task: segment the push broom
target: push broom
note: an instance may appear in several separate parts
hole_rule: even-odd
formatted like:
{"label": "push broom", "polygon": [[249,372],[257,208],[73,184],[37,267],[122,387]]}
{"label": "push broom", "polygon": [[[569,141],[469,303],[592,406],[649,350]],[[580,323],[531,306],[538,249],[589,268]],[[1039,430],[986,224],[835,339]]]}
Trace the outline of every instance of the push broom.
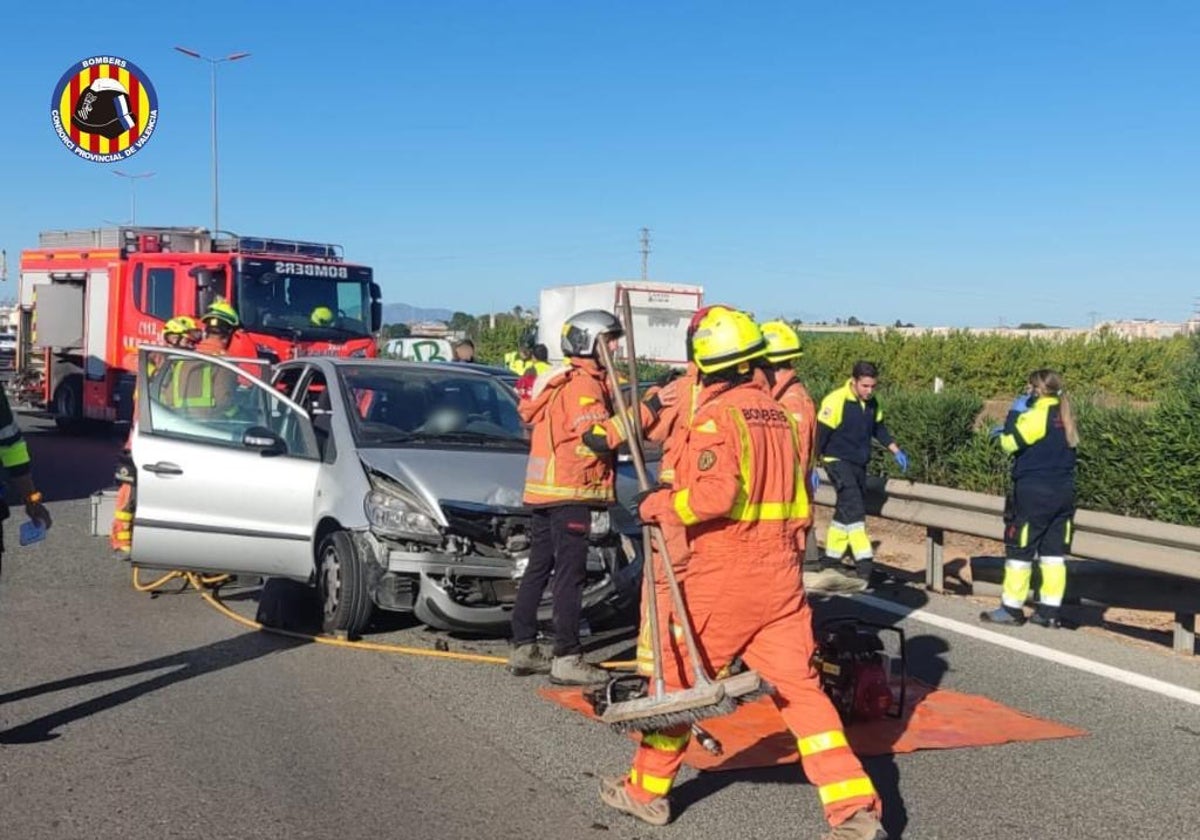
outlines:
{"label": "push broom", "polygon": [[[653,675],[648,695],[609,704],[599,719],[619,731],[653,731],[729,714],[736,710],[738,700],[761,694],[765,688],[758,674],[750,669],[719,680],[710,679],[705,671],[679,585],[672,566],[664,536],[657,525],[643,525],[643,533],[648,550],[651,539],[658,550],[677,620],[693,670],[693,687],[670,692],[666,691],[661,654],[661,630],[656,601],[654,552],[646,550],[644,568],[647,620],[650,624],[653,667]],[[640,415],[636,410],[631,414],[618,380],[612,356],[606,344],[602,341],[597,343],[600,359],[605,368],[618,413],[632,426],[628,444],[640,489],[643,493],[651,489],[642,449]],[[638,393],[636,364],[630,302],[626,292],[623,303],[626,343],[630,365],[630,385],[635,401]]]}

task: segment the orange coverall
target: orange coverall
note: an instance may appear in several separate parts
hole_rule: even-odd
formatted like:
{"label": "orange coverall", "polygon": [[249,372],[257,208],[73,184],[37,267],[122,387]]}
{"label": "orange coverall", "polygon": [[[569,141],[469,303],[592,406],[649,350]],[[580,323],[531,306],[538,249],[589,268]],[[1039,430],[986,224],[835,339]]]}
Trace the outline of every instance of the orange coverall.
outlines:
{"label": "orange coverall", "polygon": [[[707,673],[716,674],[739,656],[777,690],[772,699],[795,736],[806,777],[817,787],[828,822],[836,827],[861,809],[881,814],[881,803],[872,783],[848,745],[837,712],[822,690],[811,661],[814,645],[810,609],[802,588],[799,565],[808,503],[796,424],[758,380],[739,385],[715,384],[703,390],[681,454],[674,490],[662,490],[643,500],[642,517],[669,525],[684,525],[691,548],[685,588],[687,607]],[[643,801],[667,794],[680,767],[691,728],[683,725],[643,735],[626,785],[631,795]],[[673,641],[676,654],[663,664],[669,690],[692,684],[682,642]]]}
{"label": "orange coverall", "polygon": [[[800,448],[800,458],[803,474],[807,479],[813,468],[812,458],[816,436],[816,409],[815,404],[809,393],[792,368],[788,367],[777,370],[774,374],[774,383],[771,393],[773,398],[787,411],[791,414],[797,425]],[[806,520],[806,531],[812,522],[811,503],[809,514]]]}

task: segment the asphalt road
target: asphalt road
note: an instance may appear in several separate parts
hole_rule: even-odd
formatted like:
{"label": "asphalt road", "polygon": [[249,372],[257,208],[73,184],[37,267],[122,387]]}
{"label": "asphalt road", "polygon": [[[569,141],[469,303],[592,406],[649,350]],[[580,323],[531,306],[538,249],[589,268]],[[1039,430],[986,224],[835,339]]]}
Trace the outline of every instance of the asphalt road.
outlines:
{"label": "asphalt road", "polygon": [[[16,517],[5,524],[8,544],[0,592],[0,836],[16,838],[376,838],[580,837],[817,838],[825,831],[815,793],[796,767],[741,773],[684,773],[674,795],[678,817],[668,829],[653,829],[606,810],[597,800],[595,775],[623,772],[631,754],[630,742],[536,697],[537,678],[513,679],[497,666],[339,650],[246,631],[187,592],[151,596],[132,591],[128,566],[109,558],[105,541],[89,536],[89,494],[109,483],[116,438],[61,438],[40,421],[26,415],[38,476],[56,520],[47,541],[29,548],[15,547]],[[901,621],[911,635],[912,672],[929,681],[992,698],[1023,711],[1087,729],[1088,737],[975,749],[932,751],[866,761],[884,797],[893,838],[1148,838],[1200,836],[1195,804],[1200,800],[1200,706],[1044,660],[928,622],[948,618],[973,626],[974,605],[909,589],[896,597],[921,612]],[[1200,663],[1129,641],[1028,627],[1000,635],[1054,646],[1081,657],[1200,692]],[[455,639],[395,621],[371,634],[372,639],[429,648],[442,641],[452,650],[504,653],[503,642]],[[627,654],[630,634],[592,638],[597,656]],[[844,599],[818,605],[819,615],[856,609],[877,619],[896,619]],[[257,590],[228,593],[228,605],[252,618]]]}

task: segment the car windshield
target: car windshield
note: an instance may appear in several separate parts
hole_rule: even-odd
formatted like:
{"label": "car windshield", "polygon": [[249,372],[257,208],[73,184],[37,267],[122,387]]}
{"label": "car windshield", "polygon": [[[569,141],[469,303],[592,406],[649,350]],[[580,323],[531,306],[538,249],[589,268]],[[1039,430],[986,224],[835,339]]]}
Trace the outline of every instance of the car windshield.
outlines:
{"label": "car windshield", "polygon": [[314,341],[336,341],[369,336],[371,268],[332,262],[291,262],[282,260],[242,258],[238,270],[237,304],[242,323],[248,330],[286,336],[295,340]]}
{"label": "car windshield", "polygon": [[452,364],[429,367],[371,364],[338,367],[344,397],[351,407],[356,442],[363,447],[417,445],[430,442],[470,446],[528,447],[527,438],[518,413],[515,395],[494,378],[461,370]]}

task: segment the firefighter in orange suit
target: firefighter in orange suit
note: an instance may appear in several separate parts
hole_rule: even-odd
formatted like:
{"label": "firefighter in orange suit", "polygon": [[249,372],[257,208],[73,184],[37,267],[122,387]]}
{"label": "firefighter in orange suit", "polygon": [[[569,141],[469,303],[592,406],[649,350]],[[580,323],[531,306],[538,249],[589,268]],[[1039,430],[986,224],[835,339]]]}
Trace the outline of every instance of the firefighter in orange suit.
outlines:
{"label": "firefighter in orange suit", "polygon": [[[806,777],[816,786],[835,840],[884,840],[880,801],[873,784],[850,749],[837,712],[822,690],[811,661],[814,645],[810,611],[798,573],[809,506],[796,423],[771,396],[756,373],[767,347],[759,327],[746,314],[718,306],[704,315],[693,339],[694,357],[701,374],[702,389],[679,463],[674,488],[658,490],[644,498],[639,509],[642,520],[684,526],[691,546],[685,589],[687,607],[707,671],[715,675],[739,657],[777,689],[772,698],[795,737]],[[651,824],[662,825],[670,821],[668,796],[689,738],[688,724],[643,735],[629,776],[602,780],[601,801]],[[668,690],[689,686],[691,679],[679,644],[675,656],[663,662]]]}
{"label": "firefighter in orange suit", "polygon": [[[615,501],[615,451],[629,437],[625,418],[613,417],[612,398],[596,348],[602,340],[612,352],[623,332],[620,324],[610,312],[589,309],[574,315],[565,322],[560,343],[568,364],[538,379],[530,399],[522,400],[519,408],[523,421],[533,426],[523,501],[532,508],[530,557],[517,592],[511,620],[513,646],[507,667],[515,676],[549,672],[552,683],[586,685],[606,682],[606,672],[583,661],[579,630],[592,512],[606,509]],[[553,619],[555,638],[552,660],[537,645],[538,606],[553,573]]]}
{"label": "firefighter in orange suit", "polygon": [[784,321],[772,321],[762,325],[761,329],[767,343],[766,374],[773,398],[791,414],[798,427],[801,449],[800,455],[804,473],[812,479],[811,474],[815,468],[812,457],[816,434],[816,409],[814,401],[805,386],[798,378],[792,363],[802,355],[799,337],[794,328]]}

